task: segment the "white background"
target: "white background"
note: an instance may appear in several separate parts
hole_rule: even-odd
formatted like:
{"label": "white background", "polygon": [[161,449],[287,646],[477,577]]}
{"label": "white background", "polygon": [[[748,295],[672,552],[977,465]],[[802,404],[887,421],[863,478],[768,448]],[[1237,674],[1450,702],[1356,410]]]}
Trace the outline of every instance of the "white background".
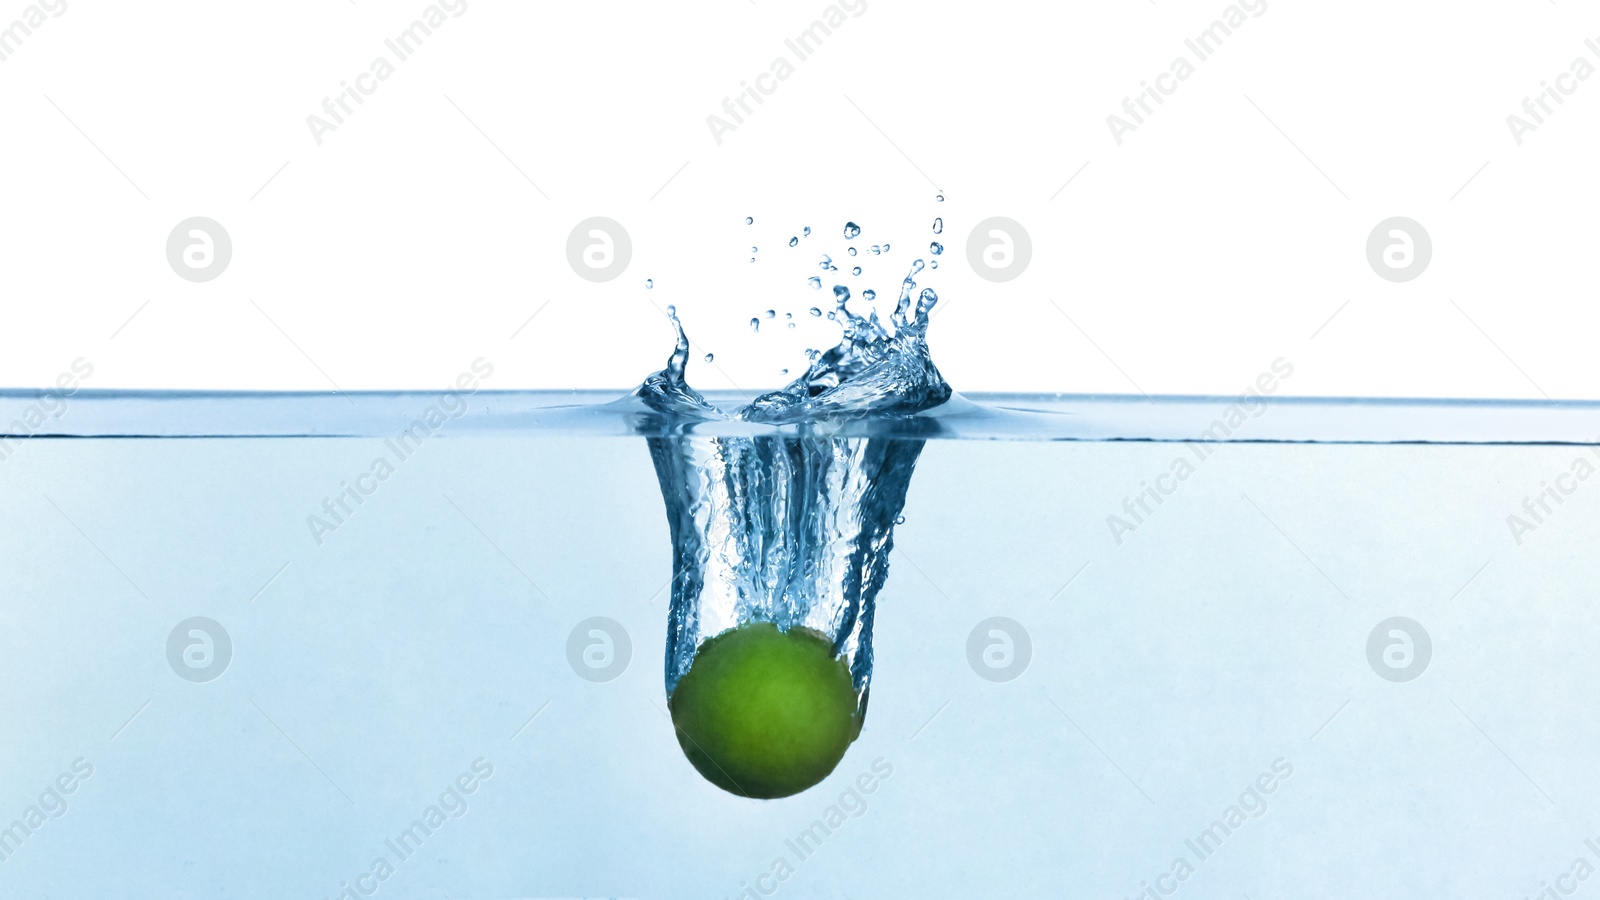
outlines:
{"label": "white background", "polygon": [[[803,315],[822,296],[805,287],[821,251],[842,257],[844,221],[864,226],[858,245],[895,244],[860,279],[827,272],[832,280],[889,294],[940,214],[950,252],[930,279],[945,303],[931,333],[936,360],[958,390],[1236,393],[1280,355],[1296,366],[1282,393],[1593,398],[1600,75],[1585,82],[1519,147],[1505,121],[1530,96],[1600,41],[1600,13],[1574,2],[1266,4],[1119,146],[1105,121],[1224,10],[1225,3],[966,4],[869,0],[719,145],[705,120],[786,50],[826,4],[739,0],[684,4],[465,4],[319,145],[306,122],[424,9],[425,3],[117,4],[71,0],[1,61],[0,386],[46,385],[80,355],[95,365],[86,387],[338,388],[441,387],[481,355],[497,367],[486,387],[627,387],[661,364],[671,340],[658,308],[676,302],[698,347],[718,356],[690,373],[701,388],[768,386],[831,336],[820,321],[751,334],[747,320],[767,308]],[[1434,259],[1420,278],[1400,285],[1378,278],[1366,260],[1367,233],[1388,216],[1411,216],[1431,233]],[[1022,222],[1035,250],[1022,277],[999,285],[976,277],[963,252],[972,225],[992,215]],[[199,285],[179,278],[165,259],[168,232],[189,216],[213,217],[232,235],[233,260],[220,277]],[[634,243],[628,270],[606,284],[581,280],[566,261],[568,232],[591,215],[621,221]],[[798,251],[783,244],[805,224],[816,231]],[[14,0],[0,7],[0,26],[28,8]]]}

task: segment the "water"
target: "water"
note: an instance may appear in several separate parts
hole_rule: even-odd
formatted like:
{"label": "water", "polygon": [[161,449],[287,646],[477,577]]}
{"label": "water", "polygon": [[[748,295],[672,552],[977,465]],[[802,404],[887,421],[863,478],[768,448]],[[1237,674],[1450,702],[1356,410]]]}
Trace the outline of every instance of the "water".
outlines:
{"label": "water", "polygon": [[[872,706],[861,735],[829,780],[794,799],[756,803],[717,791],[683,761],[662,699],[674,553],[646,434],[659,420],[594,403],[617,396],[479,392],[403,461],[385,443],[439,400],[430,394],[239,398],[79,395],[49,430],[88,433],[357,434],[341,437],[31,439],[12,443],[0,470],[6,628],[0,632],[2,810],[9,824],[81,756],[94,772],[0,867],[5,894],[60,898],[119,896],[132,883],[166,896],[332,896],[383,857],[396,869],[378,895],[729,897],[788,862],[781,897],[941,895],[1045,890],[1121,899],[1190,858],[1180,897],[1304,896],[1307,885],[1338,885],[1349,895],[1530,896],[1587,852],[1599,725],[1585,711],[1600,680],[1596,480],[1560,480],[1591,447],[1523,444],[1221,443],[1119,543],[1106,523],[1172,467],[1231,402],[1022,396],[974,398],[1035,414],[916,415],[882,431],[922,441],[873,623]],[[1591,440],[1594,404],[1365,404],[1271,400],[1231,438]],[[167,657],[169,633],[191,615],[213,618],[231,635],[231,663],[210,683],[180,679]],[[1431,635],[1431,659],[1419,679],[1399,684],[1378,676],[1365,649],[1375,625],[1403,614]],[[495,768],[414,857],[399,861],[386,846],[481,757]],[[1205,861],[1185,847],[1281,757],[1294,773]],[[318,545],[306,521],[382,456],[396,469]],[[631,645],[574,668],[566,647],[577,625],[597,616],[619,623]],[[1019,677],[1005,682],[1021,645],[979,634],[995,666],[968,660],[973,629],[997,615],[1020,623],[1031,647]],[[1558,483],[1573,488],[1519,544],[1506,521]],[[792,433],[797,427],[708,418],[688,433]],[[790,845],[835,809],[842,818],[804,860]],[[27,404],[7,393],[0,406],[7,423]]]}
{"label": "water", "polygon": [[[1533,896],[1595,855],[1592,688],[1600,679],[1597,403],[954,394],[927,355],[924,337],[936,296],[917,287],[915,263],[885,318],[851,309],[848,288],[833,289],[843,340],[786,387],[757,397],[695,392],[682,331],[667,366],[631,393],[458,390],[347,395],[0,391],[0,422],[27,436],[0,439],[0,611],[0,894],[59,898],[121,896],[129,883],[164,896],[668,897],[982,896],[1028,892],[1110,897],[1381,896]],[[667,701],[706,638],[752,620],[820,631],[847,662],[865,726],[826,781],[788,800],[750,801],[712,787],[682,758]]]}
{"label": "water", "polygon": [[903,421],[946,403],[953,393],[931,360],[925,337],[938,295],[915,284],[923,263],[918,260],[903,279],[899,296],[886,321],[850,311],[850,289],[835,285],[833,314],[843,330],[838,345],[815,358],[805,373],[782,389],[762,395],[730,411],[721,410],[687,383],[690,342],[672,306],[667,309],[678,339],[665,369],[647,378],[632,398],[673,431],[682,425],[721,420],[797,427],[797,435],[660,435],[647,438],[669,521],[674,560],[666,655],[666,690],[669,697],[692,665],[703,642],[726,631],[755,622],[773,623],[783,632],[800,626],[822,635],[848,664],[859,717],[865,713],[872,670],[872,626],[876,597],[887,577],[893,537],[922,442],[901,437],[834,437],[846,421],[880,424]]}

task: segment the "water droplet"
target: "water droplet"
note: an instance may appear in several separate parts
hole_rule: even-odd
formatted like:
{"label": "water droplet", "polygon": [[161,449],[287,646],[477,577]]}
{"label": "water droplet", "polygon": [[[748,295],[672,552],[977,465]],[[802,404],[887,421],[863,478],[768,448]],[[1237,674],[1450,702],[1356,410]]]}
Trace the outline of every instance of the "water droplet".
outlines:
{"label": "water droplet", "polygon": [[937,269],[939,266],[938,260],[934,260],[930,262],[929,267],[932,269]]}
{"label": "water droplet", "polygon": [[802,234],[803,236],[808,237],[811,232],[811,228],[808,226],[804,226]]}
{"label": "water droplet", "polygon": [[825,270],[829,269],[832,263],[831,257],[825,254],[824,254],[819,263],[819,267]]}
{"label": "water droplet", "polygon": [[939,242],[931,242],[929,246],[930,252],[934,255],[938,255],[942,254],[944,248]]}
{"label": "water droplet", "polygon": [[746,220],[747,225],[753,224],[753,217],[751,217],[747,216],[745,222]]}
{"label": "water droplet", "polygon": [[764,312],[764,317],[768,319],[772,319],[776,317],[776,313],[774,309],[769,309]]}
{"label": "water droplet", "polygon": [[882,246],[882,248],[885,253],[889,252],[890,248],[890,244],[886,242]]}
{"label": "water droplet", "polygon": [[785,318],[787,319],[791,319],[794,317],[793,316],[792,312],[786,312],[785,314]]}
{"label": "water droplet", "polygon": [[669,304],[666,308],[667,313],[669,317],[676,317],[676,310],[675,305]]}
{"label": "water droplet", "polygon": [[750,321],[750,327],[753,332],[759,332],[759,319],[753,317]]}
{"label": "water droplet", "polygon": [[752,254],[758,252],[759,247],[752,245],[751,250]]}
{"label": "water droplet", "polygon": [[788,244],[791,248],[797,246],[799,242],[799,238],[796,236],[792,236]]}
{"label": "water droplet", "polygon": [[714,353],[706,353],[703,358],[706,363],[710,363],[714,362]]}
{"label": "water droplet", "polygon": [[790,371],[786,368],[782,368],[780,371],[780,375],[784,375],[786,376]]}
{"label": "water droplet", "polygon": [[646,278],[644,285],[647,290],[653,288],[653,279]]}
{"label": "water droplet", "polygon": [[880,245],[873,245],[870,249],[873,254],[877,255],[881,254],[882,249]]}
{"label": "water droplet", "polygon": [[863,269],[859,266],[852,268],[852,274],[858,277],[861,273]]}
{"label": "water droplet", "polygon": [[942,217],[936,217],[933,223],[933,228],[932,226],[933,233],[938,234],[942,233],[943,225]]}
{"label": "water droplet", "polygon": [[944,195],[941,193],[936,196],[936,202],[944,202]]}
{"label": "water droplet", "polygon": [[854,246],[847,248],[848,254],[853,257],[857,255],[857,250]]}
{"label": "water droplet", "polygon": [[903,525],[906,520],[902,514],[895,519],[895,525]]}
{"label": "water droplet", "polygon": [[787,328],[792,329],[796,327],[795,323],[791,322],[787,323]]}
{"label": "water droplet", "polygon": [[846,239],[852,239],[859,235],[861,230],[859,226],[853,222],[847,222],[844,227],[843,234]]}
{"label": "water droplet", "polygon": [[749,259],[752,263],[756,262],[756,258],[753,256]]}
{"label": "water droplet", "polygon": [[837,301],[840,308],[843,308],[850,296],[849,289],[841,285],[836,285],[833,289],[833,293]]}
{"label": "water droplet", "polygon": [[819,276],[813,276],[808,279],[808,284],[814,289],[821,289],[821,281]]}
{"label": "water droplet", "polygon": [[817,307],[811,307],[809,310],[810,315],[814,317],[820,317],[822,314],[821,310]]}
{"label": "water droplet", "polygon": [[863,299],[869,302],[874,301],[876,296],[875,291],[868,289],[863,292]]}

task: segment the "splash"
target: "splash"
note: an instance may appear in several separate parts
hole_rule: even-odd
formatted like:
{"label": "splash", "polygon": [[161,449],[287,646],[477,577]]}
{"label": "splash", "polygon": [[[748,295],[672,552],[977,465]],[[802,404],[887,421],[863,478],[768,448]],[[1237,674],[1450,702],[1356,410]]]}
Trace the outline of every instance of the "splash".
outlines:
{"label": "splash", "polygon": [[[895,305],[886,323],[874,307],[863,316],[849,309],[852,292],[843,284],[832,287],[836,305],[827,318],[842,325],[841,340],[831,349],[816,356],[804,373],[784,387],[765,394],[731,412],[718,409],[687,383],[690,342],[674,307],[666,308],[677,339],[665,369],[650,375],[634,394],[656,413],[693,419],[709,416],[769,424],[808,424],[812,433],[825,433],[830,422],[845,418],[909,416],[935,407],[951,398],[953,392],[933,364],[926,341],[930,316],[939,299],[932,288],[917,289],[916,278],[926,266],[919,258],[904,278]],[[867,289],[861,298],[872,305],[877,294]],[[822,308],[812,307],[809,314],[821,317]],[[752,330],[759,330],[759,318],[751,318]],[[763,314],[773,319],[775,310]]]}
{"label": "splash", "polygon": [[[887,578],[894,536],[923,439],[901,437],[837,437],[840,423],[862,418],[908,419],[948,401],[953,393],[932,362],[925,337],[938,297],[915,282],[925,263],[918,259],[904,278],[896,302],[885,318],[874,308],[860,314],[850,309],[851,290],[834,285],[835,307],[826,317],[842,326],[838,345],[812,357],[804,374],[734,410],[720,410],[687,383],[686,372],[691,344],[673,307],[667,310],[677,338],[666,368],[648,377],[633,395],[659,415],[688,423],[713,419],[790,426],[782,435],[652,437],[647,440],[666,506],[673,547],[673,576],[665,664],[666,688],[670,697],[711,638],[755,624],[822,636],[848,668],[858,722],[865,711],[872,672],[871,638],[876,599]],[[876,295],[866,290],[861,299],[871,306]]]}

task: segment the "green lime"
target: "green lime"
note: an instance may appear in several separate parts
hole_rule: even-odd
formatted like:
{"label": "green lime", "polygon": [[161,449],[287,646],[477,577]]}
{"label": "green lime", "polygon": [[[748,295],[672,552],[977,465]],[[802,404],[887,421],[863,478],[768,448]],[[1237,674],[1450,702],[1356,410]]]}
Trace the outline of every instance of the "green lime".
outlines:
{"label": "green lime", "polygon": [[797,627],[781,632],[774,624],[754,621],[718,635],[701,645],[688,671],[680,680],[669,702],[680,746],[696,769],[713,784],[737,795],[766,799],[790,796],[821,782],[832,771],[861,730],[858,697],[845,659],[834,655],[832,642],[815,630]]}

